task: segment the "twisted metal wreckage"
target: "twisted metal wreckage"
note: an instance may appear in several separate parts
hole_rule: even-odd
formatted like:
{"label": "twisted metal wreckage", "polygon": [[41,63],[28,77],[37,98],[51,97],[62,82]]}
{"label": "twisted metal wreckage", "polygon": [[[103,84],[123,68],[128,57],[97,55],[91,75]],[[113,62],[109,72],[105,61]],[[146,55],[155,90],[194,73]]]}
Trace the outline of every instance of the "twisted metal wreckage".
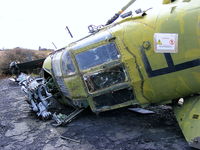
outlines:
{"label": "twisted metal wreckage", "polygon": [[[52,124],[56,126],[57,126],[66,124],[72,121],[79,113],[83,111],[83,109],[76,109],[69,114],[64,113],[60,113],[64,108],[64,106],[60,105],[61,104],[56,101],[56,96],[55,92],[59,92],[56,89],[56,91],[53,92],[54,89],[55,91],[54,87],[52,79],[48,80],[44,78],[37,76],[38,77],[31,76],[20,71],[22,67],[23,69],[24,65],[23,63],[19,64],[15,63],[17,62],[12,62],[10,65],[10,72],[16,76],[15,78],[10,78],[10,80],[16,82],[21,86],[21,90],[24,92],[27,97],[26,101],[29,105],[32,111],[34,111],[37,115],[39,117],[46,120],[47,119],[51,119],[55,120],[56,124]],[[26,63],[26,65],[31,65],[36,62],[34,61],[30,62]],[[34,67],[30,69],[37,69],[39,66]],[[54,94],[53,96],[51,92],[55,93]],[[42,61],[41,59],[40,62]]]}

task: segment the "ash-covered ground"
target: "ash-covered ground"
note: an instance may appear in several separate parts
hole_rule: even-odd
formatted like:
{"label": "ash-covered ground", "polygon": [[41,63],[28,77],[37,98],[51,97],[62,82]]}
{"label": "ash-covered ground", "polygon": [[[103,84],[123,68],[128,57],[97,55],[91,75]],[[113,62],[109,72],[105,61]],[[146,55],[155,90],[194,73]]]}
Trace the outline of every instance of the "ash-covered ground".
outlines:
{"label": "ash-covered ground", "polygon": [[[25,100],[26,99],[25,95],[21,92],[20,87],[15,83],[6,79],[2,79],[0,82],[0,149],[3,150],[45,150],[119,150],[189,150],[191,149],[186,142],[173,115],[172,110],[164,107],[158,107],[152,109],[157,113],[149,115],[143,115],[130,111],[126,108],[116,110],[102,113],[98,116],[89,110],[85,110],[80,116],[64,127],[56,127],[52,126],[52,121],[44,121],[37,118],[35,114],[31,112],[29,107]],[[61,138],[62,136],[66,137],[65,139]]]}

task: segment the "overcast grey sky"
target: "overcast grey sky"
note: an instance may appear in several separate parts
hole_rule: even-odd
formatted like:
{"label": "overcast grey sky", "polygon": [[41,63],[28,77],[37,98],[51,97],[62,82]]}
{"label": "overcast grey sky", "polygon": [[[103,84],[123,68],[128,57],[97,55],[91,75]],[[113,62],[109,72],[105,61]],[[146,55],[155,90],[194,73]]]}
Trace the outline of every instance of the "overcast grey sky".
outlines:
{"label": "overcast grey sky", "polygon": [[[64,47],[69,43],[82,37],[88,35],[88,25],[92,24],[96,25],[105,24],[108,19],[109,19],[130,0],[0,0],[0,49],[5,48],[10,48],[19,47],[36,49],[40,46],[44,48],[53,48],[52,41],[56,44],[58,48]],[[69,27],[75,38],[71,39],[69,35],[65,29],[66,25]],[[151,0],[137,0],[137,2],[146,1],[142,6],[151,7],[147,5]]]}

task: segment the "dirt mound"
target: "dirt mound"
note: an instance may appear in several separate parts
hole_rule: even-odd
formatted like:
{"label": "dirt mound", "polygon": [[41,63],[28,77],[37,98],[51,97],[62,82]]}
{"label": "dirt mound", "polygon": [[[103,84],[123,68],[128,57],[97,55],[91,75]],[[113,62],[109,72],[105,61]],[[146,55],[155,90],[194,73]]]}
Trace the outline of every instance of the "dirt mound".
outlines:
{"label": "dirt mound", "polygon": [[46,58],[51,51],[41,51],[26,49],[20,48],[17,48],[13,49],[7,49],[3,51],[0,51],[0,74],[5,73],[6,73],[9,67],[9,64],[14,61],[17,62],[21,63],[30,61],[39,59],[44,58]]}

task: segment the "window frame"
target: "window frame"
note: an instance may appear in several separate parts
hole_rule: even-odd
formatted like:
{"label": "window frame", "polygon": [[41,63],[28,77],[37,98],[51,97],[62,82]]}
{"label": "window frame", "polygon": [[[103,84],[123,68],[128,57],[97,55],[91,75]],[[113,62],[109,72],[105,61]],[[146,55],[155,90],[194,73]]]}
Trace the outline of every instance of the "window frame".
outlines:
{"label": "window frame", "polygon": [[[74,57],[78,67],[80,71],[84,71],[89,69],[94,68],[101,65],[109,63],[115,61],[119,60],[121,57],[121,53],[120,55],[119,49],[116,43],[114,42],[109,42],[111,43],[106,43],[96,46],[80,52],[76,53]],[[81,62],[77,60],[77,56],[82,53],[83,53],[94,50],[95,49],[105,46],[108,46],[106,45],[111,45],[113,47],[114,47],[115,53],[117,54],[116,57],[118,57],[114,59],[110,59],[110,61],[106,60],[107,61],[101,61],[103,62],[95,65],[93,65],[92,66],[85,68],[81,68],[80,63]],[[113,46],[112,45],[113,44]]]}

